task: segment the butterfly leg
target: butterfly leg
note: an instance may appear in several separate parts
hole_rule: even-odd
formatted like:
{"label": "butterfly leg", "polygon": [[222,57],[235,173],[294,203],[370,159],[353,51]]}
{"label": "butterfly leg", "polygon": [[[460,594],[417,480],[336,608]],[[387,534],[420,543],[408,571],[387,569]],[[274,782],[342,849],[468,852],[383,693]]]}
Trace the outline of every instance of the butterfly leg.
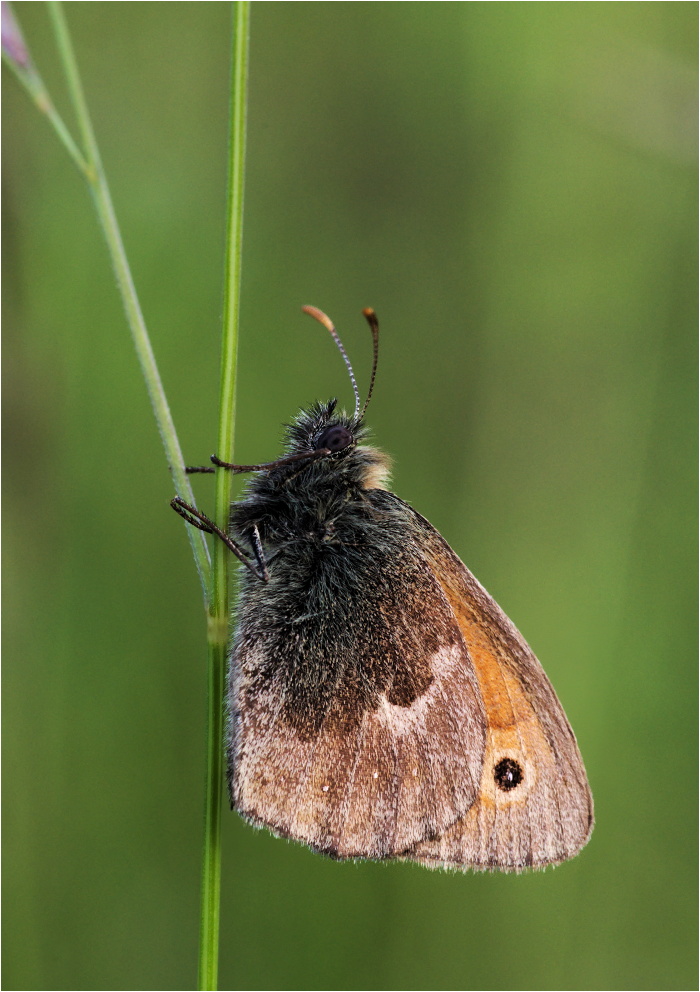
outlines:
{"label": "butterfly leg", "polygon": [[269,577],[263,549],[260,537],[258,526],[254,524],[251,536],[251,543],[256,560],[260,570],[261,576],[264,581],[268,581]]}
{"label": "butterfly leg", "polygon": [[265,582],[269,580],[262,547],[257,527],[253,531],[252,542],[253,550],[258,568],[251,562],[250,557],[242,547],[232,538],[217,526],[215,522],[187,503],[178,496],[172,499],[170,505],[189,524],[196,527],[206,533],[210,533],[219,538],[234,555],[259,579]]}

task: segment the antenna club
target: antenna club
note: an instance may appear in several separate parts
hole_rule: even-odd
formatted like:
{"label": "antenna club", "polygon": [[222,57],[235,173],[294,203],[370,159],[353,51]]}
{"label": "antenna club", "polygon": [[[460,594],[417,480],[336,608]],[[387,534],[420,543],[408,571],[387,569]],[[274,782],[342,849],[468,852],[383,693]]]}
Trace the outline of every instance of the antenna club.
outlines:
{"label": "antenna club", "polygon": [[351,382],[355,398],[355,407],[354,416],[356,419],[360,405],[360,398],[353,370],[351,364],[344,347],[335,327],[329,317],[316,307],[306,305],[302,307],[303,312],[311,316],[324,326],[329,332],[333,338],[338,348],[345,363]]}
{"label": "antenna club", "polygon": [[377,368],[378,358],[379,325],[375,311],[371,308],[365,308],[362,312],[368,323],[372,334],[373,344],[373,361],[369,387],[366,399],[360,415],[360,419],[364,417],[371,398],[374,386]]}
{"label": "antenna club", "polygon": [[334,325],[328,316],[318,308],[310,305],[306,305],[301,308],[303,312],[311,316],[324,326],[332,333],[335,331]]}

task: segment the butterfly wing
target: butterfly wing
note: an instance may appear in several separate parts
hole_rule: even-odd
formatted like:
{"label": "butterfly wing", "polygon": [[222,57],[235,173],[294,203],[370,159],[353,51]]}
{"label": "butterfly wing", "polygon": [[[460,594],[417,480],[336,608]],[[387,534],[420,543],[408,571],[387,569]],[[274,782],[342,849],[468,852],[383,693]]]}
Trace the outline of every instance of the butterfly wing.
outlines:
{"label": "butterfly wing", "polygon": [[592,826],[592,801],[575,738],[548,679],[521,635],[428,522],[390,492],[375,490],[368,493],[377,527],[318,550],[311,540],[296,549],[288,568],[283,555],[271,562],[269,584],[245,578],[230,677],[229,781],[232,804],[249,820],[337,858],[406,858],[429,866],[513,870],[556,863],[574,855],[586,842]]}
{"label": "butterfly wing", "polygon": [[389,494],[371,495],[376,533],[359,527],[353,541],[317,548],[311,541],[296,549],[287,568],[283,554],[270,562],[270,582],[263,584],[245,578],[230,676],[229,780],[232,805],[249,820],[337,858],[394,858],[415,845],[441,834],[473,806],[480,788],[486,740],[486,717],[478,681],[456,618],[443,589],[413,537],[410,510]]}
{"label": "butterfly wing", "polygon": [[571,727],[545,673],[520,633],[427,520],[414,511],[419,543],[452,608],[477,676],[487,718],[486,745],[478,795],[469,810],[438,837],[419,842],[404,856],[429,866],[513,870],[559,863],[575,855],[588,840],[593,826],[593,803],[580,753]]}

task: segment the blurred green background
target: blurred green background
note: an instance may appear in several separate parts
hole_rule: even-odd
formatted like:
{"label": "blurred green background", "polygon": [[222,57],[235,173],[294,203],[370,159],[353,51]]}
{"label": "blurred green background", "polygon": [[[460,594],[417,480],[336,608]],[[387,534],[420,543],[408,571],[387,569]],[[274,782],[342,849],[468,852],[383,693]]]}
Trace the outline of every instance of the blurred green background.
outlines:
{"label": "blurred green background", "polygon": [[[438,874],[411,865],[335,864],[224,815],[221,989],[688,989],[696,987],[696,157],[696,3],[266,3],[253,3],[237,459],[265,461],[279,452],[280,425],[311,399],[352,399],[345,371],[329,337],[299,310],[309,302],[333,315],[365,389],[372,351],[360,308],[375,306],[383,329],[379,376],[370,418],[378,442],[395,458],[395,489],[433,522],[522,630],[542,661],[576,730],[596,801],[597,827],[582,855],[554,871],[520,876]],[[8,74],[4,89],[4,989],[193,989],[196,981],[205,719],[205,626],[199,587],[182,522],[167,506],[173,489],[87,191],[52,133]],[[68,3],[66,8],[125,242],[187,461],[201,464],[216,446],[231,8],[225,3]],[[43,3],[15,5],[37,63],[62,109],[67,106]],[[206,477],[195,481],[202,508],[213,508],[213,487]]]}

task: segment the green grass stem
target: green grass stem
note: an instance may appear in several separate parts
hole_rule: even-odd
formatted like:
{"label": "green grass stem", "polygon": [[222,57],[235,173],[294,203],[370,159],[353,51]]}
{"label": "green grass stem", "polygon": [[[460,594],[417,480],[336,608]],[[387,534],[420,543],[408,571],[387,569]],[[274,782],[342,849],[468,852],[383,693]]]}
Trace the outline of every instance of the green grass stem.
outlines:
{"label": "green grass stem", "polygon": [[[230,617],[228,567],[231,555],[222,542],[216,542],[214,550],[213,591],[210,607],[209,646],[207,762],[207,783],[205,807],[205,838],[202,877],[202,908],[200,929],[199,990],[217,990],[218,972],[221,854],[220,845],[223,780],[223,730],[226,654]],[[224,314],[222,336],[218,455],[226,461],[233,461],[237,359],[240,306],[249,29],[250,7],[248,0],[234,3],[234,27],[232,59],[226,254],[224,289]],[[231,473],[219,470],[216,474],[216,522],[226,530],[231,498]]]}
{"label": "green grass stem", "polygon": [[[84,173],[106,241],[116,279],[134,344],[177,493],[189,503],[194,503],[194,498],[184,466],[184,460],[127,259],[84,94],[79,72],[61,3],[51,0],[48,7],[84,147],[86,166]],[[186,527],[191,544],[203,591],[205,602],[209,603],[211,566],[208,548],[203,533],[193,527]]]}

